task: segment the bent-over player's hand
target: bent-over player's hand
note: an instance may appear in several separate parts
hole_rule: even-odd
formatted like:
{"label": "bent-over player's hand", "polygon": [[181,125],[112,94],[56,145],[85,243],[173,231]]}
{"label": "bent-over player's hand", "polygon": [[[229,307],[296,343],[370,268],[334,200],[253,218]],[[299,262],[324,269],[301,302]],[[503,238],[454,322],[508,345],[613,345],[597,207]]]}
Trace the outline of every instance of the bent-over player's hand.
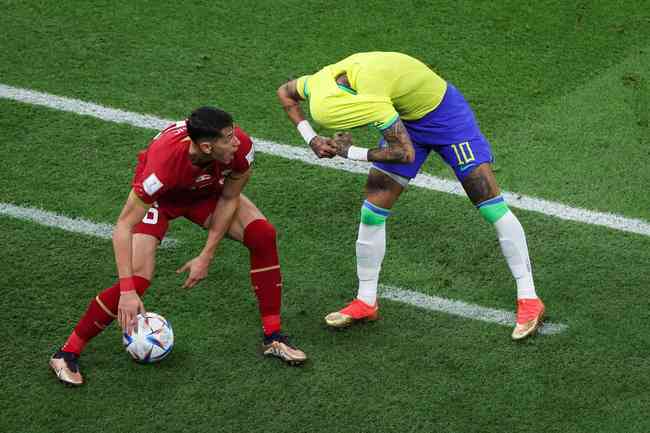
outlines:
{"label": "bent-over player's hand", "polygon": [[137,314],[145,312],[143,304],[138,294],[134,291],[121,293],[118,305],[118,321],[124,332],[130,335],[137,324],[136,318]]}
{"label": "bent-over player's hand", "polygon": [[336,149],[334,145],[334,141],[330,138],[319,136],[315,136],[310,142],[309,144],[314,153],[320,158],[333,158],[336,154]]}
{"label": "bent-over player's hand", "polygon": [[352,135],[348,132],[336,132],[333,138],[333,141],[335,145],[336,154],[342,157],[347,158],[349,149],[353,144],[352,139]]}
{"label": "bent-over player's hand", "polygon": [[210,263],[211,261],[210,259],[200,255],[186,263],[182,267],[177,270],[178,275],[183,272],[189,271],[189,274],[182,287],[185,288],[191,288],[199,282],[207,277]]}

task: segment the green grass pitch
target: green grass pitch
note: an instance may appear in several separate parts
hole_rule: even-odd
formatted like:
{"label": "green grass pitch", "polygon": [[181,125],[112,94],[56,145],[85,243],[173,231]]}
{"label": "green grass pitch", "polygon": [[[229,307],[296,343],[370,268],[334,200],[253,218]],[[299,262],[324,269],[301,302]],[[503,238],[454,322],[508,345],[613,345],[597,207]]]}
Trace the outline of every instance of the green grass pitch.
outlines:
{"label": "green grass pitch", "polygon": [[[566,332],[513,344],[508,328],[384,301],[381,321],[340,332],[326,330],[322,317],[351,298],[355,291],[354,242],[365,177],[258,153],[253,176],[246,192],[277,227],[285,285],[283,313],[285,328],[311,359],[303,368],[290,368],[258,354],[261,333],[255,299],[249,286],[247,250],[236,242],[223,242],[207,280],[188,292],[174,271],[201,248],[205,234],[186,222],[176,222],[170,232],[181,244],[159,252],[156,277],[145,299],[146,308],[165,315],[174,325],[177,343],[170,357],[157,365],[141,366],[128,360],[115,325],[90,344],[80,363],[88,384],[78,390],[62,387],[47,368],[47,358],[65,339],[93,295],[113,282],[116,273],[109,241],[0,216],[0,319],[4,336],[0,358],[0,432],[478,432],[649,432],[650,375],[647,291],[650,287],[650,238],[515,209],[527,233],[538,291],[547,305],[550,320],[568,325]],[[590,2],[550,0],[535,2],[415,1],[279,2],[34,1],[0,0],[0,84],[32,89],[167,118],[181,118],[198,105],[213,104],[231,111],[245,130],[257,137],[300,146],[300,138],[276,102],[275,90],[282,82],[359,51],[394,50],[418,56],[465,93],[495,151],[497,177],[503,189],[579,207],[650,221],[650,125],[650,5],[644,0]],[[105,223],[114,223],[127,194],[137,153],[156,132],[0,99],[0,201]],[[514,310],[515,289],[492,230],[464,198],[412,187],[403,195],[388,223],[388,250],[380,279],[386,284],[503,310]],[[451,172],[433,157],[423,171],[450,179]],[[365,130],[353,134],[369,147],[378,137]]]}

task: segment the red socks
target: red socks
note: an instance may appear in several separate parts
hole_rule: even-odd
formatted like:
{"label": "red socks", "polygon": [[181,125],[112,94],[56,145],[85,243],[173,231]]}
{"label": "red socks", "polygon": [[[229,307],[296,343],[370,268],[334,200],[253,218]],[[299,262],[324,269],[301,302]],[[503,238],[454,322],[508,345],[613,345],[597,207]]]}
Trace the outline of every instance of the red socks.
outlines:
{"label": "red socks", "polygon": [[[276,243],[276,231],[272,224],[263,219],[256,219],[245,228],[243,243],[250,251],[251,281],[257,296],[264,334],[269,335],[282,329],[280,320],[282,279]],[[116,319],[121,287],[117,283],[103,291],[91,301],[86,311],[63,346],[62,351],[72,352],[78,355],[83,351],[86,344]],[[137,293],[142,296],[150,284],[149,280],[138,276],[133,276]]]}
{"label": "red socks", "polygon": [[[117,311],[120,295],[120,288],[119,282],[103,291],[91,301],[85,313],[79,321],[71,334],[62,348],[63,351],[72,352],[79,356],[87,343],[109,325],[117,316]],[[139,276],[133,276],[134,281],[138,295],[142,297],[150,284],[149,280]]]}
{"label": "red socks", "polygon": [[251,271],[251,281],[258,300],[264,334],[268,335],[281,330],[280,312],[281,302],[282,278],[280,268],[276,243],[276,232],[274,226],[264,219],[257,219],[247,225],[244,231],[243,243],[250,251]]}

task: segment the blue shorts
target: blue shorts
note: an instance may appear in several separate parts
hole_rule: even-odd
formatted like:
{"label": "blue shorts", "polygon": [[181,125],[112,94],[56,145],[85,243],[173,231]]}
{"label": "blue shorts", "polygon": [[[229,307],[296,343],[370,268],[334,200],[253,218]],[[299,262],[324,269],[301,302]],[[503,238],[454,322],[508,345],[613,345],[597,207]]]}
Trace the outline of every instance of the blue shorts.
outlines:
{"label": "blue shorts", "polygon": [[[448,83],[448,87],[442,100],[438,107],[420,119],[412,121],[403,121],[415,148],[415,161],[410,164],[386,163],[374,163],[373,165],[381,170],[411,179],[415,177],[428,156],[431,150],[435,150],[454,171],[458,179],[462,182],[466,176],[482,163],[490,162],[494,160],[490,144],[480,131],[475,115],[461,93],[452,84]],[[379,143],[380,148],[386,146],[386,141],[382,138]]]}

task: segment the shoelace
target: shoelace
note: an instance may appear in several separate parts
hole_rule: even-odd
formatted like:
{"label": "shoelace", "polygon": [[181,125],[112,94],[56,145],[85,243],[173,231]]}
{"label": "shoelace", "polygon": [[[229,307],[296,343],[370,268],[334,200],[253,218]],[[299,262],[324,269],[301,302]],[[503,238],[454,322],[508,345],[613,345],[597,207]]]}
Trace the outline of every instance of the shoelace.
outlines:
{"label": "shoelace", "polygon": [[521,308],[517,312],[517,322],[525,322],[529,321],[533,319],[537,316],[538,311],[535,305],[529,305],[523,304]]}
{"label": "shoelace", "polygon": [[274,341],[277,341],[282,343],[290,347],[295,349],[296,348],[292,345],[291,345],[289,341],[288,336],[285,335],[280,333],[274,333],[265,338],[265,344],[269,344]]}
{"label": "shoelace", "polygon": [[64,352],[62,351],[56,354],[55,357],[57,358],[61,358],[65,361],[67,366],[71,371],[75,373],[78,372],[78,361],[77,357],[73,354],[68,352]]}

